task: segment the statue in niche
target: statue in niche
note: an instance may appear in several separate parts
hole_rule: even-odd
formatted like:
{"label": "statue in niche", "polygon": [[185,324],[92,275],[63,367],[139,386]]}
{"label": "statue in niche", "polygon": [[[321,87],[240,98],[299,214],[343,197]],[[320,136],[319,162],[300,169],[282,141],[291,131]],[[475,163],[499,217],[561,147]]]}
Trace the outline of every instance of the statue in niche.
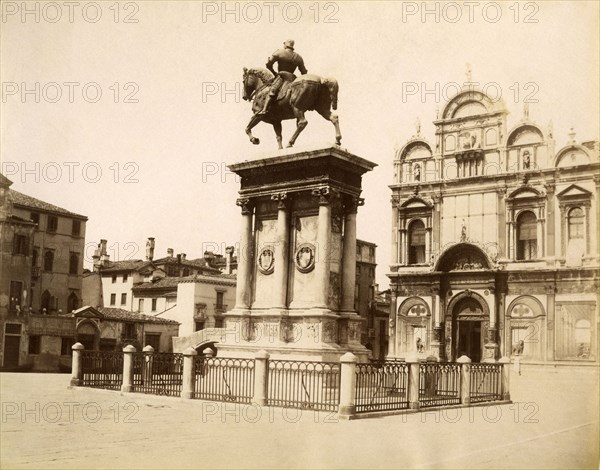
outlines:
{"label": "statue in niche", "polygon": [[531,154],[529,150],[525,150],[522,155],[523,170],[524,169],[530,169],[531,165]]}
{"label": "statue in niche", "polygon": [[414,167],[413,174],[414,172],[414,180],[416,181],[420,181],[421,179],[421,169],[419,164],[416,164]]}
{"label": "statue in niche", "polygon": [[422,341],[421,338],[417,338],[416,343],[417,352],[422,353],[424,350],[424,346]]}
{"label": "statue in niche", "polygon": [[462,219],[461,230],[460,241],[463,242],[467,241],[467,228],[465,219]]}

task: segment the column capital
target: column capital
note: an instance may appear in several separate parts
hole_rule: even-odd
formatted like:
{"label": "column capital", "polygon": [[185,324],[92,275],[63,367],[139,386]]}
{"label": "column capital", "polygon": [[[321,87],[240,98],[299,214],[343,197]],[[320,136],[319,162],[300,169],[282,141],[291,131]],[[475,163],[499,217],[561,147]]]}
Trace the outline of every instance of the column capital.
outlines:
{"label": "column capital", "polygon": [[319,205],[331,205],[331,199],[337,195],[336,191],[329,187],[325,186],[325,187],[316,188],[312,190],[312,195],[319,198]]}
{"label": "column capital", "polygon": [[396,195],[393,195],[390,200],[391,204],[393,208],[397,208],[400,204],[401,200],[401,197]]}
{"label": "column capital", "polygon": [[236,201],[236,205],[241,207],[242,216],[243,215],[252,215],[254,205],[253,205],[252,201],[248,198],[238,198]]}
{"label": "column capital", "polygon": [[345,198],[343,207],[345,214],[356,214],[359,206],[364,206],[364,198],[349,196]]}
{"label": "column capital", "polygon": [[271,195],[271,200],[273,201],[277,201],[277,208],[280,209],[286,209],[288,205],[289,201],[288,194],[287,192],[278,192],[280,193],[275,193]]}

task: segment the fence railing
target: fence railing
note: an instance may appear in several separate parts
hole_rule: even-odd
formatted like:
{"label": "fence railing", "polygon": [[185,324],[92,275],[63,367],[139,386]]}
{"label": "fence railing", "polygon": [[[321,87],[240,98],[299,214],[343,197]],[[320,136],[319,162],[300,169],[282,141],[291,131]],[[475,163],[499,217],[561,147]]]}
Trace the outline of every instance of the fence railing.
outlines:
{"label": "fence railing", "polygon": [[461,368],[459,364],[453,363],[428,363],[420,364],[419,383],[419,407],[426,407],[460,404],[461,400],[460,390],[461,382]]}
{"label": "fence railing", "polygon": [[133,391],[150,394],[173,396],[181,396],[183,370],[183,355],[180,353],[154,353],[142,352],[133,354]]}
{"label": "fence railing", "polygon": [[338,409],[340,397],[340,363],[284,360],[270,360],[268,366],[268,399],[267,404],[274,406],[330,411],[334,411]]}
{"label": "fence railing", "polygon": [[476,363],[471,365],[470,370],[470,386],[469,395],[471,403],[502,400],[502,364],[488,363]]}
{"label": "fence railing", "polygon": [[120,352],[84,351],[81,343],[73,345],[72,374],[71,385],[189,398],[307,409],[318,411],[337,411],[342,419],[365,413],[461,405],[466,407],[472,403],[509,400],[510,360],[504,357],[497,363],[471,363],[467,357],[460,357],[456,363],[385,361],[359,364],[355,355],[346,352],[338,362],[302,361],[271,359],[266,351],[258,351],[253,358],[226,358],[199,355],[193,348],[181,353],[156,353],[148,346],[138,353],[133,346],[127,346]]}
{"label": "fence railing", "polygon": [[122,382],[123,372],[123,352],[101,351],[81,351],[81,385],[87,387],[100,388],[114,390],[120,390]]}
{"label": "fence railing", "polygon": [[193,397],[198,399],[244,403],[251,403],[254,390],[254,375],[255,363],[254,359],[245,359],[209,357],[195,357],[195,387]]}
{"label": "fence railing", "polygon": [[355,404],[357,413],[373,411],[397,410],[409,408],[408,386],[409,382],[409,367],[407,363],[392,361],[385,361],[368,364],[356,364],[356,393]]}

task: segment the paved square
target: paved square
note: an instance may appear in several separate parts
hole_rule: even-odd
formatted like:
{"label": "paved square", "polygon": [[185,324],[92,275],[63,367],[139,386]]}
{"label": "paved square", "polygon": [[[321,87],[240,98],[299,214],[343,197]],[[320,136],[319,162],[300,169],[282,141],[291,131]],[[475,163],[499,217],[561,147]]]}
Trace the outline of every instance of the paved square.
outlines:
{"label": "paved square", "polygon": [[598,468],[598,369],[570,371],[548,368],[544,371],[524,370],[521,376],[512,373],[512,405],[478,407],[350,421],[338,421],[334,414],[275,408],[265,408],[151,396],[85,389],[67,389],[69,375],[0,373],[2,410],[0,455],[3,468],[368,468]]}

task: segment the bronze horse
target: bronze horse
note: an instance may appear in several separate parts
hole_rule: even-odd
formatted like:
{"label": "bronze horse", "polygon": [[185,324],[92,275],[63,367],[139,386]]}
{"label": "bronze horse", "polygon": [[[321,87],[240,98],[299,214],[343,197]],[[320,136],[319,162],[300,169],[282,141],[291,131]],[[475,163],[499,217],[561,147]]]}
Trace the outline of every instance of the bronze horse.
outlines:
{"label": "bronze horse", "polygon": [[267,114],[260,114],[269,91],[269,86],[274,77],[271,72],[263,68],[244,68],[243,83],[243,99],[249,101],[253,100],[252,109],[254,113],[246,128],[246,132],[252,143],[256,145],[260,143],[259,139],[252,135],[251,129],[262,121],[272,124],[276,135],[279,149],[282,149],[282,120],[297,119],[297,128],[287,146],[292,147],[299,135],[308,124],[304,114],[307,110],[315,110],[324,118],[332,122],[335,128],[337,145],[341,144],[341,135],[339,127],[339,118],[330,109],[337,110],[338,82],[331,78],[323,78],[310,74],[303,75],[297,78],[292,82],[285,83],[277,99],[272,101]]}

